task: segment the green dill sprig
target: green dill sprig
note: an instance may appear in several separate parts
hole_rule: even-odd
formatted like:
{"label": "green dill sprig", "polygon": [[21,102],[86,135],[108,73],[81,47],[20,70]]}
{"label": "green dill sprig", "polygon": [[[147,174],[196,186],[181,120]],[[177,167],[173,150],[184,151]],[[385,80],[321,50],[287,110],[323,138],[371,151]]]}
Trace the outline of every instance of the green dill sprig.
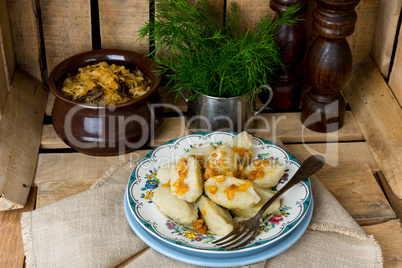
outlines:
{"label": "green dill sprig", "polygon": [[295,15],[301,7],[297,6],[291,7],[280,16],[278,16],[271,22],[268,16],[264,17],[250,29],[245,24],[242,29],[240,19],[240,10],[236,4],[232,3],[226,15],[225,23],[219,9],[206,0],[198,0],[192,5],[185,0],[155,0],[155,19],[146,23],[138,32],[138,40],[148,37],[155,42],[155,50],[151,53],[160,69],[158,75],[165,75],[170,91],[180,92],[189,89],[193,89],[203,94],[218,97],[234,97],[243,95],[273,81],[276,71],[284,66],[281,60],[280,48],[275,39],[275,33],[279,25],[289,25],[299,20]]}

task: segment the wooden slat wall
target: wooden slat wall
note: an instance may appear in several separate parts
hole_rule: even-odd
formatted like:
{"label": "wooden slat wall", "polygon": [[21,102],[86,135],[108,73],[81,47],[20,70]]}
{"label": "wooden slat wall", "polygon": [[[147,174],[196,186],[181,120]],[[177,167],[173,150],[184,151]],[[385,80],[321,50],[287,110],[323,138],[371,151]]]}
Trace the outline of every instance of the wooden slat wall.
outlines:
{"label": "wooden slat wall", "polygon": [[399,32],[398,40],[397,49],[395,54],[394,63],[392,67],[392,70],[390,74],[389,85],[399,103],[400,106],[402,106],[402,31]]}
{"label": "wooden slat wall", "polygon": [[363,62],[355,67],[349,81],[343,90],[345,97],[350,105],[358,123],[374,156],[379,164],[394,194],[402,199],[402,169],[401,165],[402,161],[402,111],[376,66],[371,57],[367,57]]}
{"label": "wooden slat wall", "polygon": [[147,0],[125,1],[113,0],[99,0],[99,7],[100,27],[102,48],[114,48],[131,50],[144,55],[149,54],[149,44],[148,40],[144,39],[139,42],[135,42],[137,38],[136,33],[139,29],[149,18],[149,12],[150,2]]}
{"label": "wooden slat wall", "polygon": [[396,32],[402,4],[402,0],[379,0],[379,3],[377,15],[375,30],[373,41],[372,53],[371,53],[374,59],[379,67],[382,74],[386,79],[388,79],[391,60],[394,44]]}
{"label": "wooden slat wall", "polygon": [[12,31],[12,36],[14,43],[14,48],[16,61],[20,69],[39,80],[42,80],[42,66],[40,42],[40,28],[36,11],[37,11],[35,0],[8,0],[8,5]]}
{"label": "wooden slat wall", "polygon": [[3,55],[4,59],[3,61],[6,65],[6,76],[8,84],[10,86],[16,63],[12,34],[10,23],[10,18],[7,5],[7,0],[0,0],[0,17],[1,37],[2,41],[0,44],[0,50]]}
{"label": "wooden slat wall", "polygon": [[49,74],[58,63],[71,56],[78,53],[90,50],[92,49],[91,9],[90,6],[90,0],[77,0],[73,1],[57,0],[41,0],[40,3],[43,25],[44,44],[46,50],[47,68]]}
{"label": "wooden slat wall", "polygon": [[0,118],[1,118],[7,98],[9,92],[10,84],[10,78],[13,74],[15,66],[15,56],[13,48],[9,16],[8,11],[7,4],[6,0],[0,0]]}

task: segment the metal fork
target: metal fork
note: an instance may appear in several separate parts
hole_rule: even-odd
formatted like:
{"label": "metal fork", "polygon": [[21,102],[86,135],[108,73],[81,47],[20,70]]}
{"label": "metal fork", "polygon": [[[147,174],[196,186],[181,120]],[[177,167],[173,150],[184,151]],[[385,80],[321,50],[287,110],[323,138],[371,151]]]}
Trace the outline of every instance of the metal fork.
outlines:
{"label": "metal fork", "polygon": [[253,240],[258,233],[259,232],[260,220],[263,214],[270,205],[280,196],[285,192],[304,179],[312,175],[318,171],[324,166],[325,162],[324,156],[317,155],[313,155],[306,159],[294,175],[290,181],[282,188],[271,198],[265,203],[263,207],[259,210],[255,216],[245,221],[238,226],[231,232],[225,236],[213,242],[211,242],[217,245],[228,250],[232,250],[246,246],[249,242]]}

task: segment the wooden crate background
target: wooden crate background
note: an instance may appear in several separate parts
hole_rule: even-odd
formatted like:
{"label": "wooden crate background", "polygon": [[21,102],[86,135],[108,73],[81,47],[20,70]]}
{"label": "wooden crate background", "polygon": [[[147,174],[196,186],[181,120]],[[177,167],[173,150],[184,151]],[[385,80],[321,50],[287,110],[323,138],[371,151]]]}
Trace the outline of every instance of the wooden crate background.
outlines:
{"label": "wooden crate background", "polygon": [[[46,106],[47,92],[46,84],[48,75],[59,62],[75,54],[97,48],[118,48],[136,51],[144,55],[149,52],[149,41],[136,42],[136,31],[150,16],[150,2],[146,0],[19,0],[0,0],[0,153],[0,190],[12,178],[18,178],[19,186],[23,185],[30,186],[33,177],[42,135],[42,124]],[[402,102],[402,33],[399,29],[400,25],[400,15],[402,0],[362,0],[356,9],[358,16],[355,33],[348,38],[352,52],[354,65],[365,63],[369,57],[369,62],[375,62],[374,70],[378,67],[382,75],[381,86],[389,95],[387,100],[395,109],[399,109]],[[275,13],[270,9],[268,0],[213,0],[223,10],[233,1],[238,3],[242,11],[242,17],[251,25],[267,14],[273,17]],[[311,29],[311,13],[316,3],[312,0],[305,22],[311,44],[316,35]],[[346,96],[349,103],[361,103],[362,97],[357,101]],[[28,138],[30,142],[20,142]],[[372,133],[363,131],[367,136]],[[383,157],[379,152],[378,159]],[[385,138],[389,134],[383,133]],[[395,147],[391,152],[399,148]],[[30,135],[26,136],[28,130]]]}

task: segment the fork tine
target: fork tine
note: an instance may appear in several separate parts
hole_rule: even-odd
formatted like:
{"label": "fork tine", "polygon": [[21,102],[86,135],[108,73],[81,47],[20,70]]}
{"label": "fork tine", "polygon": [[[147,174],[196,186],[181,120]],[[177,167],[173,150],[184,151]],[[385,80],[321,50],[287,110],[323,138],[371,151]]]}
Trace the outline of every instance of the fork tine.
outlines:
{"label": "fork tine", "polygon": [[237,237],[234,237],[231,241],[220,243],[220,246],[227,248],[231,248],[230,247],[235,245],[247,238],[250,234],[250,230],[248,228],[246,232],[244,232],[240,233]]}
{"label": "fork tine", "polygon": [[253,240],[258,233],[258,230],[254,230],[251,236],[245,241],[240,244],[230,248],[229,246],[225,247],[228,249],[226,250],[232,250],[240,248],[246,246],[249,242]]}
{"label": "fork tine", "polygon": [[221,238],[217,240],[212,242],[214,244],[218,244],[232,237],[233,236],[237,235],[239,232],[243,231],[244,227],[244,226],[239,225],[241,226],[236,227],[233,231]]}

